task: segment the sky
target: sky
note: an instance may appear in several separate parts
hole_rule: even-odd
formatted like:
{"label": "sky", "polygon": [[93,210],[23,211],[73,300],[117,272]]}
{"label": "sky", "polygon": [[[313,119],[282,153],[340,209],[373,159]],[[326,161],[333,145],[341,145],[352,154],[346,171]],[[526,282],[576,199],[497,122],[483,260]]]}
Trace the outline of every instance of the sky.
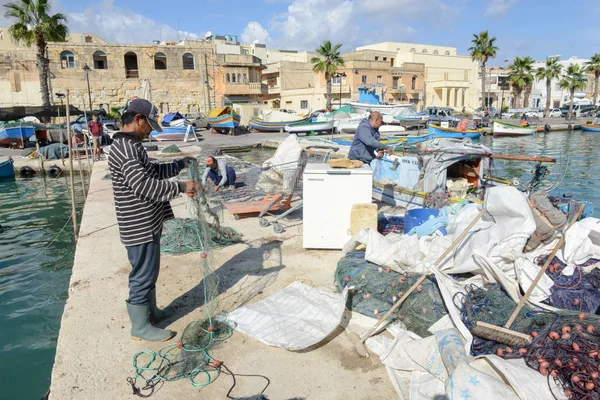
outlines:
{"label": "sky", "polygon": [[[226,0],[180,0],[169,3],[162,0],[51,0],[53,7],[52,12],[61,12],[67,15],[71,32],[95,34],[110,42],[125,43],[149,43],[153,40],[173,40],[187,38],[203,38],[206,32],[222,35],[236,35],[241,42],[250,43],[257,40],[271,48],[303,50],[314,50],[325,40],[343,44],[342,51],[353,51],[357,46],[387,41],[396,41],[456,47],[459,55],[467,55],[474,34],[486,29],[497,38],[498,55],[487,64],[501,65],[517,56],[530,56],[540,61],[550,55],[560,55],[565,59],[571,56],[587,58],[600,50],[600,27],[585,22],[600,19],[600,3],[589,0],[570,2],[566,0]],[[0,15],[0,26],[8,26],[10,22]],[[6,4],[9,0],[0,0],[0,4]]]}

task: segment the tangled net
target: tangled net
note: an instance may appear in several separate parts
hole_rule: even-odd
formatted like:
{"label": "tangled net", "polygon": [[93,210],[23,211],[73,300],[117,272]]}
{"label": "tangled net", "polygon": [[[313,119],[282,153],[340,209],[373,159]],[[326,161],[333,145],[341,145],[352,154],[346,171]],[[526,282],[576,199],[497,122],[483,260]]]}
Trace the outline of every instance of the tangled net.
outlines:
{"label": "tangled net", "polygon": [[[474,338],[471,351],[475,355],[494,353],[503,358],[522,358],[529,367],[537,370],[543,375],[547,377],[550,390],[556,390],[557,384],[562,388],[567,398],[581,400],[600,400],[600,316],[596,315],[569,311],[549,312],[534,312],[525,305],[510,329],[529,334],[534,338],[530,346],[514,349],[496,342],[478,338]],[[466,293],[455,297],[455,304],[460,298],[460,308],[463,320],[470,330],[477,320],[501,326],[508,320],[516,305],[498,285],[494,284],[479,288],[472,286],[466,287]],[[558,399],[561,393],[553,393]]]}
{"label": "tangled net", "polygon": [[[371,317],[381,318],[393,305],[422,275],[416,274],[401,274],[386,268],[382,268],[365,260],[363,252],[353,252],[348,254],[339,261],[335,274],[336,285],[341,292],[345,286],[355,287],[351,294],[351,304],[352,310]],[[402,321],[407,329],[423,337],[432,335],[427,330],[430,326],[447,314],[446,309],[437,286],[432,277],[425,280],[419,288],[409,296],[390,319]]]}
{"label": "tangled net", "polygon": [[180,153],[181,151],[179,147],[177,145],[173,144],[173,145],[168,146],[161,150],[161,153],[164,154]]}
{"label": "tangled net", "polygon": [[[163,232],[161,239],[161,252],[167,254],[178,255],[198,251],[202,251],[203,247],[201,240],[202,236],[199,232],[203,229],[200,221],[190,218],[175,218],[164,223]],[[211,247],[223,247],[242,242],[242,238],[243,234],[239,234],[233,228],[222,227],[218,224],[214,223],[205,228]]]}

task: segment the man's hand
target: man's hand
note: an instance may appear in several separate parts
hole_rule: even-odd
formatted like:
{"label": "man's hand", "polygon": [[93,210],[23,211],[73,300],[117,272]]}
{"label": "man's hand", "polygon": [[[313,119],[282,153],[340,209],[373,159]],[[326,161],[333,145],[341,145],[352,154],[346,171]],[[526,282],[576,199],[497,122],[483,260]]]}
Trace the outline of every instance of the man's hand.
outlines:
{"label": "man's hand", "polygon": [[195,158],[191,157],[185,157],[182,159],[185,168],[189,167],[190,163],[192,162],[196,162],[197,160]]}
{"label": "man's hand", "polygon": [[215,192],[218,192],[219,191],[221,187],[218,185],[215,187]]}
{"label": "man's hand", "polygon": [[383,158],[383,149],[379,149],[377,153],[377,154],[376,158],[379,159]]}
{"label": "man's hand", "polygon": [[184,181],[184,182],[186,186],[186,193],[187,193],[189,197],[194,197],[194,193],[198,191],[199,187],[200,186],[193,181],[189,180],[190,181]]}

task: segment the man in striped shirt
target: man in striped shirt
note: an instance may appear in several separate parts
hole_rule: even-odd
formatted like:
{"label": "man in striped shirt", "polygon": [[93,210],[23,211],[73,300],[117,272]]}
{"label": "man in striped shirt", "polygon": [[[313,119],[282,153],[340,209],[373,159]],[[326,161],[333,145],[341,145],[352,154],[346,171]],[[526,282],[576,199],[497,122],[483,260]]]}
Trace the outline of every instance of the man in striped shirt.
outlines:
{"label": "man in striped shirt", "polygon": [[162,131],[157,121],[157,108],[145,99],[134,99],[129,105],[128,109],[121,117],[122,130],[114,135],[108,158],[108,162],[112,180],[115,205],[121,241],[126,247],[132,270],[129,276],[129,299],[125,302],[132,325],[131,336],[137,340],[165,341],[173,337],[174,332],[153,326],[152,323],[165,318],[171,314],[172,310],[159,310],[156,305],[156,284],[160,267],[160,238],[164,221],[174,217],[169,201],[184,192],[192,196],[199,186],[192,181],[170,181],[166,179],[176,176],[193,159],[188,157],[168,163],[154,164],[149,162],[147,154],[142,144],[142,140],[148,137],[152,130]]}

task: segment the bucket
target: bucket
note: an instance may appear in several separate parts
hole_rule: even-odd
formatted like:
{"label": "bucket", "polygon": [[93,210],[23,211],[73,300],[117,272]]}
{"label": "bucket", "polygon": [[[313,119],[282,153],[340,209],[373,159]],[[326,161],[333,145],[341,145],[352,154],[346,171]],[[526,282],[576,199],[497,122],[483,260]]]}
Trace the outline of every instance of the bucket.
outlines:
{"label": "bucket", "polygon": [[[440,211],[436,209],[425,208],[421,209],[414,209],[407,211],[405,215],[404,228],[404,233],[406,234],[414,227],[422,225],[425,222],[432,216],[437,217]],[[444,235],[447,234],[444,228],[439,228],[440,232]]]}

